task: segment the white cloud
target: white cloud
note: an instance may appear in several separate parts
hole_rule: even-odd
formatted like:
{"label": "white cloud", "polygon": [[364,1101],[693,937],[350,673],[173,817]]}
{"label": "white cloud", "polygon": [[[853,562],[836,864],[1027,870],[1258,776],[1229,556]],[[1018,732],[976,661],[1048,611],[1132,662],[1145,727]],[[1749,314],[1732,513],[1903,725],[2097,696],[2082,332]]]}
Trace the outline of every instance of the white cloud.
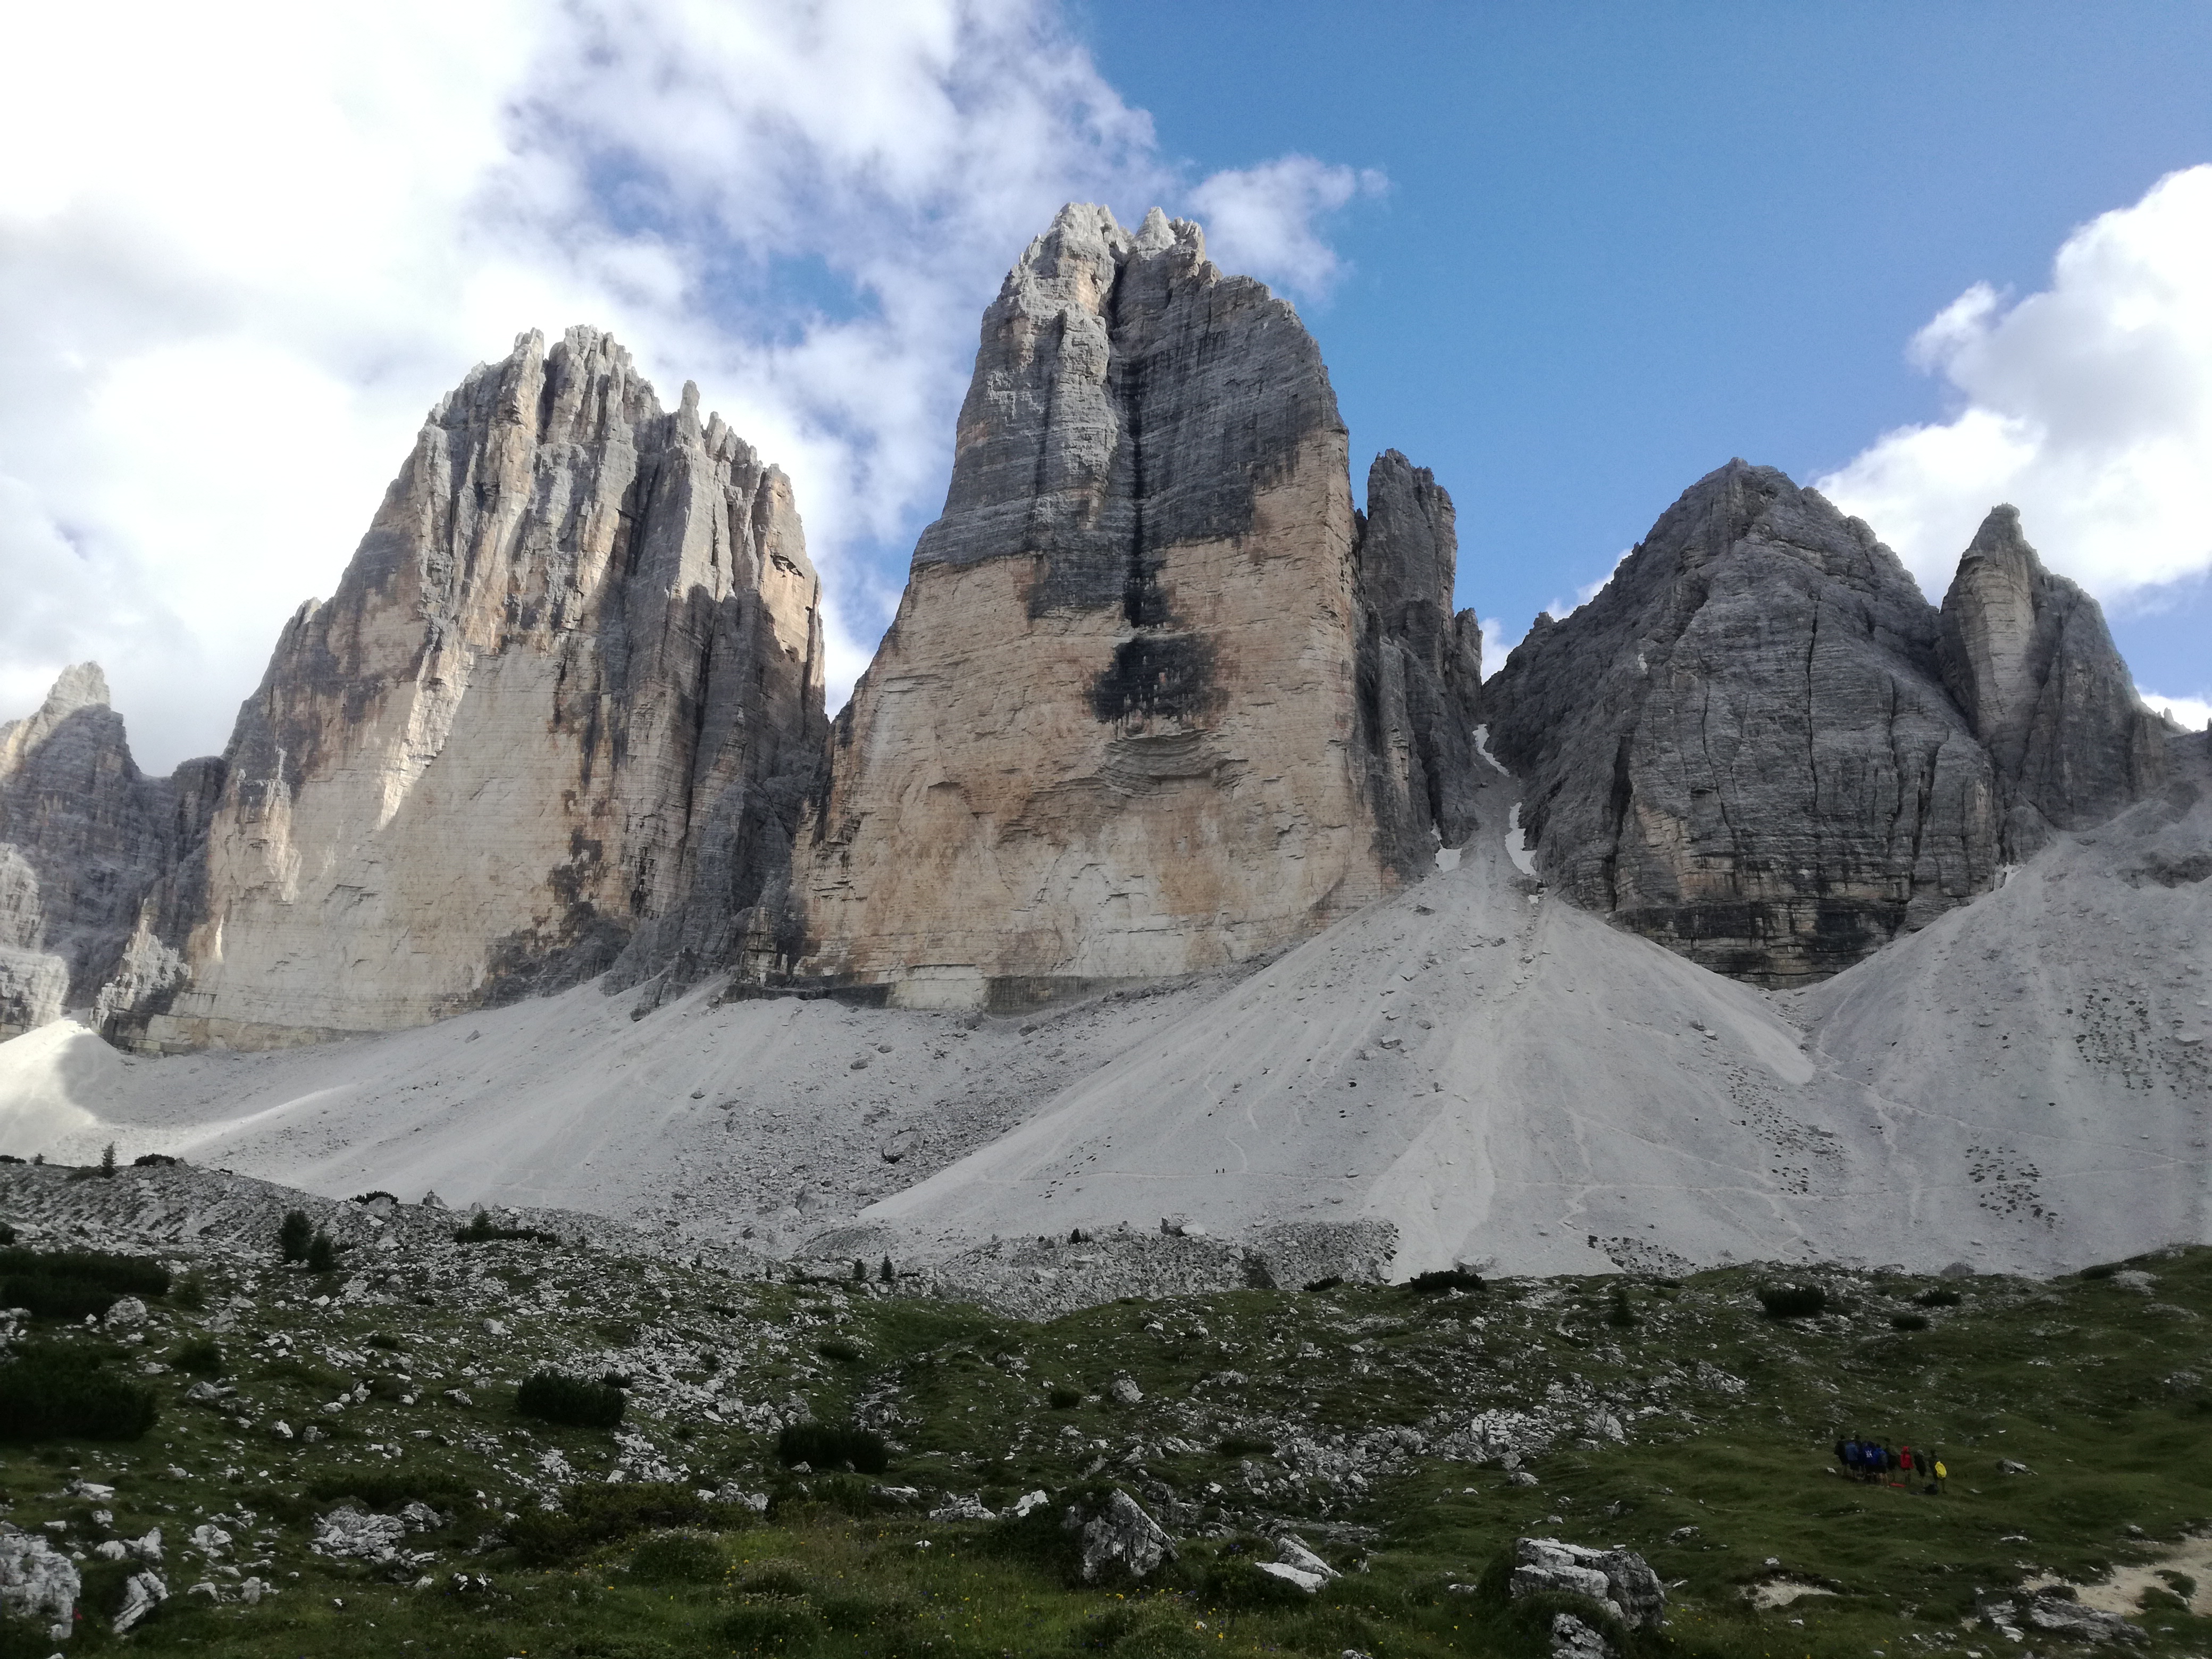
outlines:
{"label": "white cloud", "polygon": [[1478,617],[1482,632],[1481,676],[1486,681],[1502,669],[1513,649],[1526,637],[1528,629],[1526,624],[1516,630],[1503,619]]}
{"label": "white cloud", "polygon": [[1206,227],[1208,255],[1225,269],[1256,275],[1301,298],[1323,298],[1345,270],[1342,261],[1320,232],[1316,221],[1348,205],[1355,198],[1379,196],[1388,191],[1387,179],[1377,171],[1325,163],[1295,153],[1249,168],[1225,170],[1211,174],[1190,192],[1190,201]]}
{"label": "white cloud", "polygon": [[1370,184],[1300,157],[1190,186],[1158,158],[1148,116],[1127,106],[1061,26],[1053,0],[842,0],[798,7],[766,0],[331,0],[313,8],[247,0],[192,9],[125,0],[104,8],[39,8],[12,20],[15,58],[37,65],[0,104],[0,717],[27,710],[63,663],[97,656],[149,769],[220,746],[286,615],[305,597],[329,592],[428,407],[476,361],[504,354],[517,331],[588,321],[615,331],[672,403],[684,379],[792,477],[830,594],[836,690],[861,666],[903,579],[903,556],[871,562],[872,550],[902,545],[939,503],[979,315],[1006,265],[1065,199],[1105,200],[1125,216],[1218,198],[1240,221],[1213,241],[1259,274],[1314,293],[1336,268],[1315,222]]}
{"label": "white cloud", "polygon": [[2138,688],[2138,696],[2154,712],[2164,713],[2189,730],[2202,731],[2212,726],[2212,702],[2202,697],[2173,697]]}
{"label": "white cloud", "polygon": [[1962,400],[1953,419],[1891,432],[1818,487],[1846,510],[1863,518],[1899,553],[1931,599],[1940,599],[1973,531],[1991,504],[2012,501],[2045,561],[2109,603],[2212,568],[2212,166],[2198,166],[2163,178],[2135,205],[2109,212],[2073,232],[2056,255],[2051,286],[2014,304],[1984,283],[1970,288],[1918,333],[1909,349],[1914,363],[1943,375]]}

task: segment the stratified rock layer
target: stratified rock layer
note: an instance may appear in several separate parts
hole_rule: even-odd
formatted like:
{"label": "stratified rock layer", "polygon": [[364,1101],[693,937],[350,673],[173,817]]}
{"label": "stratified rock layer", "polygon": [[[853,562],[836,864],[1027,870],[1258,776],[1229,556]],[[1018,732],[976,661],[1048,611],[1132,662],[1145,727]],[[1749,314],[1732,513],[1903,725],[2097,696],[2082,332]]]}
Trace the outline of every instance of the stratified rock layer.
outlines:
{"label": "stratified rock layer", "polygon": [[201,848],[171,884],[161,926],[183,950],[182,973],[161,958],[157,938],[135,941],[106,1012],[151,1045],[261,1047],[410,1024],[623,967],[688,974],[727,956],[787,864],[788,835],[823,733],[818,590],[787,481],[714,416],[702,423],[693,386],[670,414],[611,338],[577,328],[549,352],[532,333],[501,363],[477,369],[434,410],[332,599],[295,614],[234,732]]}
{"label": "stratified rock layer", "polygon": [[1458,706],[1450,607],[1449,501],[1398,458],[1388,473],[1376,562],[1395,586],[1370,603],[1348,477],[1346,434],[1317,348],[1289,306],[1206,261],[1199,228],[1153,212],[1133,236],[1102,208],[1069,206],[1023,256],[986,315],[944,514],[921,538],[896,622],[833,732],[829,791],[790,920],[761,976],[876,988],[902,1006],[1012,1006],[1101,981],[1167,976],[1249,957],[1303,937],[1383,891],[1434,848],[1430,825],[1467,817],[1455,783],[1430,775],[1455,739],[1408,729]]}
{"label": "stratified rock layer", "polygon": [[2069,580],[2049,573],[2024,538],[2017,509],[2002,504],[1990,511],[1960,562],[1941,612],[1941,663],[1944,681],[1996,763],[1999,781],[2016,814],[2010,826],[2017,855],[2033,851],[2046,827],[2070,830],[2100,823],[2156,789],[2166,775],[2167,733],[2139,699],[2095,601]]}
{"label": "stratified rock layer", "polygon": [[1543,617],[1485,693],[1497,754],[1526,781],[1524,823],[1543,874],[1579,902],[1719,971],[1771,986],[1802,982],[1834,972],[1992,884],[2002,858],[1998,782],[1990,758],[1943,688],[1935,615],[1899,562],[1865,526],[1778,472],[1735,461],[1700,480],[1659,520],[1595,599],[1561,623]]}

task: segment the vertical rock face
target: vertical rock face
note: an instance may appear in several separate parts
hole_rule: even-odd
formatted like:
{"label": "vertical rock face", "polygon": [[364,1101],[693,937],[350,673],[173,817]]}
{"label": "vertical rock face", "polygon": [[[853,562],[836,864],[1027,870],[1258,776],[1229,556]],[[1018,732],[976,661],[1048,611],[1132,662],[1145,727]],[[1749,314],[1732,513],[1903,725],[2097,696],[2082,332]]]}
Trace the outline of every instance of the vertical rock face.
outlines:
{"label": "vertical rock face", "polygon": [[1481,635],[1474,610],[1451,613],[1456,559],[1455,514],[1450,499],[1427,469],[1415,469],[1400,453],[1379,455],[1369,471],[1366,513],[1358,547],[1362,625],[1358,660],[1361,744],[1370,769],[1370,797],[1377,817],[1383,859],[1399,877],[1410,879],[1431,866],[1438,846],[1460,846],[1474,828],[1478,763],[1472,734],[1480,720]]}
{"label": "vertical rock face", "polygon": [[0,1036],[11,1036],[89,1003],[113,971],[138,921],[142,903],[173,861],[173,782],[143,777],[131,758],[122,717],[109,708],[107,683],[97,664],[85,663],[64,670],[37,713],[0,726]]}
{"label": "vertical rock face", "polygon": [[2042,825],[2070,830],[2099,823],[2156,788],[2165,775],[2166,738],[2159,721],[2139,701],[2096,603],[2069,580],[2048,573],[2023,536],[2017,509],[2003,504],[1990,511],[1962,558],[1941,611],[1941,662],[1944,682],[1995,762],[1999,780],[2016,815],[2011,827],[2030,852]]}
{"label": "vertical rock face", "polygon": [[303,606],[283,631],[261,686],[241,710],[197,853],[182,862],[146,938],[132,938],[105,1012],[155,1046],[265,1046],[414,1024],[622,966],[633,975],[670,966],[684,975],[728,954],[787,863],[788,836],[823,732],[818,590],[787,481],[714,416],[702,423],[692,386],[670,414],[611,338],[577,328],[549,352],[530,334],[504,362],[477,369],[435,409],[331,601]]}
{"label": "vertical rock face", "polygon": [[[1176,974],[1247,957],[1306,934],[1386,889],[1438,813],[1465,815],[1455,786],[1431,777],[1434,712],[1417,695],[1449,672],[1450,513],[1443,493],[1397,462],[1374,563],[1405,591],[1370,605],[1348,477],[1346,435],[1317,349],[1289,306],[1206,261],[1199,228],[1153,212],[1133,236],[1101,208],[1069,206],[1023,256],[986,315],[944,515],[921,537],[896,620],[831,737],[831,780],[793,908],[762,975],[875,987],[903,1006],[1012,1006],[1092,982]],[[1407,827],[1384,824],[1375,792],[1390,787]],[[1360,678],[1371,660],[1376,692],[1363,712]],[[1373,758],[1365,750],[1387,739],[1405,751]]]}
{"label": "vertical rock face", "polygon": [[1998,782],[1989,757],[1945,690],[1938,659],[1937,619],[1898,561],[1866,528],[1778,472],[1737,461],[1705,477],[1666,513],[1595,599],[1562,623],[1543,617],[1485,693],[1496,753],[1525,780],[1523,817],[1544,874],[1577,901],[1711,968],[1765,985],[1791,985],[1835,971],[1991,884],[2001,857]]}

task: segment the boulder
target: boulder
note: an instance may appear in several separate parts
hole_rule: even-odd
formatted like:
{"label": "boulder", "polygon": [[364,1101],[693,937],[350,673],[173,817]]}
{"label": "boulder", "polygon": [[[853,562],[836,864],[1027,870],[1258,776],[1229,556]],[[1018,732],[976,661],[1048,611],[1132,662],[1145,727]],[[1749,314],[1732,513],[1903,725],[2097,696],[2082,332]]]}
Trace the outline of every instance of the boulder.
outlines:
{"label": "boulder", "polygon": [[1077,1534],[1080,1577],[1087,1583],[1119,1577],[1140,1578],[1177,1555],[1173,1542],[1158,1523],[1129,1494],[1117,1487],[1096,1502],[1070,1505],[1063,1517],[1063,1528]]}
{"label": "boulder", "polygon": [[168,1593],[162,1579],[150,1570],[134,1574],[126,1581],[123,1602],[112,1622],[112,1630],[119,1636],[134,1628],[167,1599]]}
{"label": "boulder", "polygon": [[1765,986],[1797,986],[1831,974],[1993,886],[2004,856],[1999,781],[1991,760],[1944,686],[1936,616],[1897,557],[1864,526],[1775,471],[1733,461],[1694,484],[1656,524],[1594,599],[1562,621],[1542,617],[1482,694],[1492,751],[1523,783],[1519,822],[1541,876],[1571,899],[1716,970]]}
{"label": "boulder", "polygon": [[313,1549],[322,1555],[385,1563],[395,1559],[410,1527],[400,1516],[372,1513],[343,1506],[318,1519]]}
{"label": "boulder", "polygon": [[1626,1549],[1601,1550],[1553,1539],[1523,1538],[1516,1540],[1514,1566],[1510,1581],[1510,1595],[1516,1599],[1536,1593],[1564,1593],[1586,1596],[1604,1605],[1631,1627],[1657,1629],[1664,1616],[1665,1589],[1656,1574],[1640,1554]]}
{"label": "boulder", "polygon": [[2027,1632],[2039,1632],[2065,1639],[2105,1644],[2145,1645],[2148,1639],[2145,1631],[2118,1616],[2084,1606],[2071,1597],[2030,1590],[2010,1595],[1982,1594],[1977,1596],[1977,1612],[1984,1623],[2016,1639]]}
{"label": "boulder", "polygon": [[1552,1659],[1614,1659],[1613,1648],[1601,1632],[1573,1614],[1562,1612],[1554,1614],[1549,1631]]}
{"label": "boulder", "polygon": [[54,1640],[64,1639],[70,1634],[76,1601],[82,1593],[82,1577],[68,1556],[54,1549],[46,1540],[0,1521],[0,1609],[41,1626]]}

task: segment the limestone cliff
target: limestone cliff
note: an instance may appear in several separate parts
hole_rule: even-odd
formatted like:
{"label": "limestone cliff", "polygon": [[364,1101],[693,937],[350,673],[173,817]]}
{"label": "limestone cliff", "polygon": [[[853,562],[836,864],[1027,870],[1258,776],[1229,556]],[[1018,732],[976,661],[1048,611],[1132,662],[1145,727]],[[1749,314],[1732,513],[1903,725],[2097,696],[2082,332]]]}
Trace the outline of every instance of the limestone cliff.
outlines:
{"label": "limestone cliff", "polygon": [[88,1007],[117,967],[139,924],[146,900],[176,860],[178,837],[174,808],[180,788],[189,788],[210,763],[189,763],[173,781],[145,778],[132,760],[122,717],[109,707],[106,681],[98,665],[86,662],[64,670],[38,712],[0,726],[0,1037],[44,1024],[68,1008]]}
{"label": "limestone cliff", "polygon": [[2166,732],[2138,698],[2096,603],[2071,581],[2047,572],[2023,535],[2017,509],[2004,504],[1991,510],[1963,556],[1940,613],[1942,678],[1992,757],[2013,815],[2008,825],[2016,856],[2034,850],[2047,827],[2074,829],[2100,823],[2156,788],[2166,775]]}
{"label": "limestone cliff", "polygon": [[870,987],[903,1006],[1013,1006],[1090,983],[1174,975],[1249,957],[1306,935],[1388,889],[1433,850],[1432,826],[1462,834],[1471,811],[1450,766],[1466,736],[1437,731],[1466,706],[1463,630],[1450,618],[1451,519],[1443,493],[1393,457],[1364,543],[1350,489],[1346,435],[1317,348],[1288,304],[1207,261],[1199,228],[1153,212],[1133,236],[1100,207],[1069,206],[1020,258],[986,316],[944,514],[921,535],[895,623],[832,734],[830,779],[785,926],[756,963],[757,977]]}
{"label": "limestone cliff", "polygon": [[[693,387],[666,413],[623,350],[597,331],[575,328],[550,350],[528,334],[503,362],[479,368],[435,408],[331,600],[303,606],[286,627],[259,688],[242,708],[199,846],[180,862],[144,939],[118,938],[120,972],[103,1011],[149,1046],[264,1046],[418,1023],[605,971],[694,973],[727,955],[787,863],[788,833],[823,732],[818,588],[787,481],[714,416],[702,422]],[[181,945],[183,976],[161,953]]]}
{"label": "limestone cliff", "polygon": [[2001,860],[1999,782],[1990,758],[1943,688],[1936,617],[1894,556],[1865,527],[1778,472],[1735,461],[1698,481],[1660,520],[1595,598],[1563,622],[1543,617],[1485,692],[1496,753],[1525,780],[1525,824],[1543,874],[1575,900],[1715,969],[1768,985],[1798,984],[1837,970],[1992,884]]}

